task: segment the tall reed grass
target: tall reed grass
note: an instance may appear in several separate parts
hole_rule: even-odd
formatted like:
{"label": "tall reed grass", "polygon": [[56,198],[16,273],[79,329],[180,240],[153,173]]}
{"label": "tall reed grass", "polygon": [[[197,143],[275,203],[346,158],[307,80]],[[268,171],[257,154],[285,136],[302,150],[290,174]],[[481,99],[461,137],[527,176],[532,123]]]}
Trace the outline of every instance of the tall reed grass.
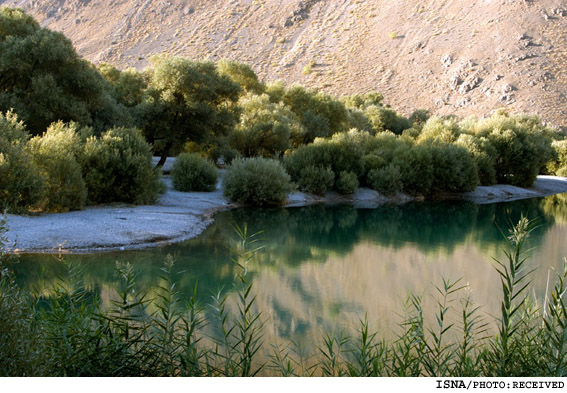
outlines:
{"label": "tall reed grass", "polygon": [[81,268],[61,260],[68,271],[48,293],[26,293],[16,286],[10,267],[16,261],[6,251],[4,222],[0,222],[0,373],[6,376],[251,376],[262,375],[295,376],[567,376],[567,315],[566,308],[567,260],[563,272],[557,272],[556,284],[540,307],[529,294],[531,272],[526,263],[526,243],[534,225],[526,218],[522,218],[508,233],[509,246],[503,260],[497,260],[495,267],[501,279],[501,313],[496,316],[487,315],[473,301],[465,285],[460,281],[443,280],[435,289],[434,322],[427,325],[422,296],[409,295],[405,304],[406,315],[400,323],[395,338],[387,341],[370,328],[367,316],[361,319],[356,333],[351,335],[341,331],[325,334],[316,345],[317,354],[309,353],[299,342],[291,341],[285,344],[264,342],[263,333],[266,317],[257,310],[250,270],[255,254],[261,247],[258,234],[250,235],[246,226],[236,229],[238,240],[232,250],[232,260],[237,268],[233,291],[218,290],[205,305],[198,301],[196,284],[192,296],[186,298],[177,290],[172,258],[168,257],[159,273],[160,285],[152,294],[135,292],[136,272],[130,264],[115,266],[122,283],[118,295],[109,308],[102,309],[100,300],[83,285]]}

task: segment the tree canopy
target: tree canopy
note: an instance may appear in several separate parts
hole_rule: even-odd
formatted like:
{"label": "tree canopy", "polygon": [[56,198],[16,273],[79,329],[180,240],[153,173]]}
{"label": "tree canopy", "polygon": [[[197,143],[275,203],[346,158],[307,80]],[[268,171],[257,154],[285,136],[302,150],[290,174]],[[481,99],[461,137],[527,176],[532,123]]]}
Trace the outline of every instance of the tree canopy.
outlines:
{"label": "tree canopy", "polygon": [[125,115],[116,107],[116,103],[108,94],[106,81],[89,62],[80,58],[70,42],[63,34],[43,28],[30,16],[19,9],[0,7],[0,111],[14,110],[25,123],[32,134],[40,134],[53,122],[60,120],[67,122],[76,121],[85,125],[94,125],[103,128],[111,123],[124,123],[124,119],[116,120]]}
{"label": "tree canopy", "polygon": [[154,150],[161,155],[160,165],[164,162],[172,148],[180,150],[187,141],[202,143],[227,134],[238,121],[239,110],[236,104],[238,100],[241,88],[227,76],[219,74],[216,65],[211,62],[196,62],[180,57],[167,58],[163,57],[155,57],[151,59],[152,65],[146,72],[149,83],[144,99],[139,109],[141,125],[145,135],[149,142],[154,144]]}

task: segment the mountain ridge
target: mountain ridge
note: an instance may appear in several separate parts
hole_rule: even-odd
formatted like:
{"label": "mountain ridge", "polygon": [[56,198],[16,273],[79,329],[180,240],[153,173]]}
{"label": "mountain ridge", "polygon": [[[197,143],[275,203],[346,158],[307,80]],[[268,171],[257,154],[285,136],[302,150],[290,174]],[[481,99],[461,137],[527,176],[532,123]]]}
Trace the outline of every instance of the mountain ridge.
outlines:
{"label": "mountain ridge", "polygon": [[420,107],[441,115],[488,115],[491,111],[504,107],[513,112],[536,114],[551,125],[567,128],[567,42],[561,38],[567,28],[567,8],[561,8],[561,2],[550,0],[474,0],[470,1],[386,0],[365,1],[359,0],[220,0],[215,2],[146,0],[0,0],[0,5],[20,7],[40,21],[43,26],[62,32],[71,39],[80,54],[96,64],[107,62],[119,67],[146,68],[151,55],[162,53],[214,61],[224,58],[247,63],[266,81],[283,80],[286,84],[299,83],[338,95],[379,91],[393,108],[407,115]]}

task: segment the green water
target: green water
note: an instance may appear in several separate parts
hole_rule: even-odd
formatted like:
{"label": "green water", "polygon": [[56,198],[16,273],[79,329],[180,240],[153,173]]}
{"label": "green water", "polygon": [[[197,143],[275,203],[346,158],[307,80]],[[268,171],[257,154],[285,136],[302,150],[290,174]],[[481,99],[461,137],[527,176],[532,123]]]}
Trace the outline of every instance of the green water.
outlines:
{"label": "green water", "polygon": [[[120,284],[114,272],[115,261],[130,262],[139,273],[137,283],[139,291],[146,291],[150,299],[159,280],[158,271],[169,253],[175,257],[175,274],[178,289],[190,295],[197,281],[200,300],[206,304],[211,293],[218,290],[231,291],[236,271],[228,249],[235,239],[233,227],[247,222],[250,233],[262,230],[263,248],[252,263],[250,270],[258,308],[265,324],[265,340],[318,337],[323,332],[356,327],[366,313],[373,328],[381,330],[386,337],[401,319],[404,312],[403,303],[409,293],[423,294],[427,314],[431,305],[434,285],[440,285],[443,278],[455,280],[461,278],[471,296],[486,315],[498,315],[500,285],[492,258],[501,256],[506,243],[499,228],[506,229],[523,214],[538,219],[538,226],[530,240],[530,246],[535,248],[529,262],[536,270],[531,291],[536,299],[544,299],[549,269],[561,269],[563,259],[567,254],[567,193],[559,196],[504,203],[480,205],[472,203],[451,201],[406,204],[401,206],[389,205],[374,209],[356,209],[351,206],[289,208],[285,209],[237,209],[218,213],[213,224],[198,238],[178,244],[150,250],[88,255],[66,255],[66,260],[82,264],[87,287],[106,305],[115,297],[115,288]],[[24,255],[16,268],[16,276],[20,285],[33,291],[42,291],[53,285],[64,272],[62,264],[52,255]]]}

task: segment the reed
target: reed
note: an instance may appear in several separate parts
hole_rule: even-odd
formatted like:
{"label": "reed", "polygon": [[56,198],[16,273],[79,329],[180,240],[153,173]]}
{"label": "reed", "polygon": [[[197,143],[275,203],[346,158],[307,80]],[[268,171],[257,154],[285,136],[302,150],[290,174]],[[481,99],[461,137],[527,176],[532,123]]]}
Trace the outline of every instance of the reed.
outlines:
{"label": "reed", "polygon": [[[526,265],[527,242],[534,224],[523,217],[508,233],[509,246],[502,260],[496,260],[496,268],[501,280],[502,293],[500,315],[488,316],[473,302],[467,287],[458,280],[444,280],[435,288],[433,324],[426,324],[421,295],[409,294],[404,305],[405,315],[398,326],[397,336],[388,342],[370,328],[367,316],[360,320],[358,330],[352,335],[340,331],[324,334],[312,355],[297,340],[279,344],[266,343],[263,336],[264,318],[257,310],[250,267],[261,245],[260,234],[249,234],[246,226],[234,229],[238,238],[231,252],[236,271],[233,292],[218,290],[206,305],[197,301],[197,284],[188,300],[177,290],[173,258],[168,257],[159,273],[160,285],[151,293],[135,292],[136,273],[130,264],[116,265],[116,272],[121,281],[119,293],[108,309],[102,309],[100,300],[85,285],[81,268],[60,258],[67,271],[49,291],[41,293],[24,293],[14,282],[10,267],[15,258],[6,253],[5,240],[0,240],[0,327],[3,338],[0,342],[1,375],[70,376],[254,376],[258,375],[307,376],[567,376],[567,262],[542,306],[529,296],[531,270]],[[0,220],[0,239],[5,232],[5,224]]]}

